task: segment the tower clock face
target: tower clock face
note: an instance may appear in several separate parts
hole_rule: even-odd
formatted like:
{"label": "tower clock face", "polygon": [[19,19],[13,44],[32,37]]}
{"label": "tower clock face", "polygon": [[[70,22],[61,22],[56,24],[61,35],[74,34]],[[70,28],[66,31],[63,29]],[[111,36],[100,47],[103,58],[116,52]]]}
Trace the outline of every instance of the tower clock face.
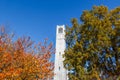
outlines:
{"label": "tower clock face", "polygon": [[61,33],[60,38],[63,38],[63,35]]}
{"label": "tower clock face", "polygon": [[64,38],[64,34],[58,34],[58,39],[63,39]]}

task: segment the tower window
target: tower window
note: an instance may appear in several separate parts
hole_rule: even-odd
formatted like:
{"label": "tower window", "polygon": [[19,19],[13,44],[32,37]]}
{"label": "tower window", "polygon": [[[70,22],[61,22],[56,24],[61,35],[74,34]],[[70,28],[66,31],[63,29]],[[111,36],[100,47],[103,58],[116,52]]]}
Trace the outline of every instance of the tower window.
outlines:
{"label": "tower window", "polygon": [[60,71],[60,67],[59,65],[59,69]]}
{"label": "tower window", "polygon": [[59,28],[58,33],[63,33],[63,28]]}
{"label": "tower window", "polygon": [[61,52],[59,52],[59,55],[61,55]]}

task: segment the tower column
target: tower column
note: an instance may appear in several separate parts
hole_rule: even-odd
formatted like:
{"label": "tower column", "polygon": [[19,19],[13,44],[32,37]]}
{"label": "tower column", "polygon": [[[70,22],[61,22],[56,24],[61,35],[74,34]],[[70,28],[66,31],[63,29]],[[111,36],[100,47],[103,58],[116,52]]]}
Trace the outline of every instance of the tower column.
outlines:
{"label": "tower column", "polygon": [[54,72],[55,76],[54,74],[54,80],[67,80],[67,72],[65,68],[64,67],[63,63],[64,59],[63,56],[65,49],[66,45],[65,44],[65,26],[64,25],[58,26],[60,25],[57,25],[56,36],[56,47],[55,60],[55,65]]}

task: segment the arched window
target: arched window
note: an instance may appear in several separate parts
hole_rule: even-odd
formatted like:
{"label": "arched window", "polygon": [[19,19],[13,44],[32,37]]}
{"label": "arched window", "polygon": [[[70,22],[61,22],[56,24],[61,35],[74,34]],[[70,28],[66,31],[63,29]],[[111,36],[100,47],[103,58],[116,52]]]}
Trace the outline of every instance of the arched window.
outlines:
{"label": "arched window", "polygon": [[61,52],[59,52],[59,55],[61,55]]}
{"label": "arched window", "polygon": [[59,28],[58,31],[58,33],[63,33],[63,28]]}
{"label": "arched window", "polygon": [[59,65],[59,69],[60,71],[60,67]]}

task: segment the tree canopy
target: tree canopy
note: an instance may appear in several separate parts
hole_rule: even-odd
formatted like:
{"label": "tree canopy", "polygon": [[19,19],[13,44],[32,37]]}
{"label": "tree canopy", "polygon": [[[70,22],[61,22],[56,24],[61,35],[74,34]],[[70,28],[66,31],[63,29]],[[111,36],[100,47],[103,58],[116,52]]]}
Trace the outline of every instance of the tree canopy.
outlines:
{"label": "tree canopy", "polygon": [[52,61],[50,61],[51,56],[54,52],[54,49],[51,43],[49,45],[45,39],[44,43],[34,44],[30,37],[25,37],[19,38],[16,40],[14,39],[13,41],[13,35],[6,33],[3,27],[1,27],[0,32],[0,79],[3,80],[38,80],[38,79],[42,80],[51,79],[53,76],[53,66],[54,66]]}
{"label": "tree canopy", "polygon": [[91,80],[110,79],[116,79],[120,77],[120,7],[110,10],[105,6],[92,6],[94,7],[90,10],[84,10],[80,18],[80,24],[76,18],[73,18],[71,22],[72,24],[72,26],[71,27],[67,26],[66,33],[66,41],[67,47],[65,51],[64,57],[65,57],[64,63],[65,67],[69,72],[69,78],[72,80]]}

